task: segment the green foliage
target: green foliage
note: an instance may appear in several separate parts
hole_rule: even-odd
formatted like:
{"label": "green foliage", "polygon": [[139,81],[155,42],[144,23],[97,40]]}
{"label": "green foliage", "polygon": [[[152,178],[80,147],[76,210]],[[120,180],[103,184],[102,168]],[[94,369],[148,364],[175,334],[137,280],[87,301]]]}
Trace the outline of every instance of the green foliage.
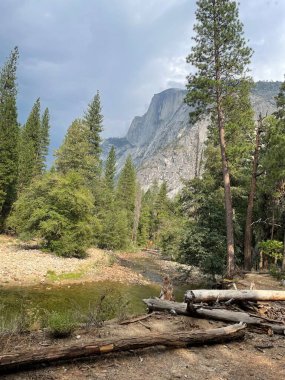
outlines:
{"label": "green foliage", "polygon": [[19,55],[17,46],[15,47],[0,72],[0,230],[2,230],[5,220],[9,213],[12,205],[16,197],[16,190],[18,171],[18,144],[19,128],[17,120],[17,116],[16,97],[17,93],[16,78],[16,72],[18,59]]}
{"label": "green foliage", "polygon": [[117,197],[120,205],[131,213],[134,211],[135,198],[136,188],[136,171],[134,165],[132,161],[131,156],[128,156],[126,160],[125,164],[121,172],[118,180],[117,193]]}
{"label": "green foliage", "polygon": [[277,111],[272,115],[264,119],[262,124],[263,128],[260,137],[261,142],[259,166],[259,172],[260,174],[258,178],[255,217],[259,222],[255,224],[253,230],[256,241],[273,239],[280,240],[284,240],[285,220],[285,188],[284,184],[285,174],[284,164],[285,148],[285,82],[280,86],[280,90],[276,99]]}
{"label": "green foliage", "polygon": [[140,246],[146,246],[150,242],[155,243],[156,232],[156,228],[157,224],[155,220],[156,220],[156,213],[154,209],[159,189],[157,183],[147,190],[147,192],[143,195],[142,200],[140,218],[138,226],[138,237],[137,239]]}
{"label": "green foliage", "polygon": [[259,249],[263,251],[263,253],[270,257],[278,259],[282,259],[283,255],[283,244],[281,241],[273,240],[268,240],[266,241],[260,241],[258,245]]}
{"label": "green foliage", "polygon": [[40,172],[42,173],[45,171],[46,167],[46,157],[47,157],[50,140],[49,134],[50,128],[50,117],[48,108],[46,108],[43,114],[41,122],[40,143],[40,159],[39,163],[40,167]]}
{"label": "green foliage", "polygon": [[83,272],[67,272],[59,274],[56,274],[56,272],[51,270],[48,270],[46,276],[47,279],[51,281],[55,281],[70,280],[74,280],[79,279],[83,276]]}
{"label": "green foliage", "polygon": [[126,210],[129,232],[129,239],[131,239],[133,225],[134,219],[135,201],[136,195],[136,171],[134,165],[132,161],[131,156],[128,156],[119,177],[118,182],[116,193],[116,198],[118,203],[118,207],[121,209]]}
{"label": "green foliage", "polygon": [[102,122],[103,124],[103,116],[101,112],[101,104],[99,90],[89,105],[84,117],[84,121],[88,127],[89,133],[89,139],[88,137],[90,151],[89,152],[98,162],[100,161],[101,147],[100,148],[101,140],[100,134],[103,129]]}
{"label": "green foliage", "polygon": [[85,178],[89,180],[93,178],[92,174],[94,169],[95,162],[93,157],[89,153],[90,148],[88,139],[89,135],[88,125],[79,119],[76,119],[71,125],[68,130],[63,143],[59,149],[55,153],[56,158],[55,165],[57,171],[64,174],[70,171],[75,171],[80,174]]}
{"label": "green foliage", "polygon": [[49,131],[50,127],[49,120],[49,112],[47,108],[45,111],[41,119],[40,111],[40,99],[37,99],[30,113],[26,123],[21,130],[19,144],[19,166],[18,189],[20,193],[29,186],[34,177],[39,176],[45,171],[46,165],[46,157],[48,153],[49,143]]}
{"label": "green foliage", "polygon": [[19,176],[18,183],[19,191],[23,191],[27,187],[29,186],[33,178],[41,173],[41,129],[40,106],[40,99],[37,99],[26,122],[21,131],[20,139],[19,162]]}
{"label": "green foliage", "polygon": [[102,229],[98,238],[98,243],[99,247],[112,250],[114,249],[123,250],[128,248],[130,244],[130,231],[129,227],[127,210],[121,209],[115,204],[108,210],[106,210],[105,214],[101,221],[102,225]]}
{"label": "green foliage", "polygon": [[173,213],[166,223],[166,220],[161,230],[159,236],[159,245],[164,255],[176,261],[181,258],[180,253],[181,247],[181,243],[183,239],[183,234],[185,226],[184,225],[185,222],[183,217],[177,213],[178,214]]}
{"label": "green foliage", "polygon": [[182,221],[181,216],[176,209],[176,202],[169,199],[167,195],[167,187],[165,181],[160,186],[156,183],[146,191],[142,198],[141,212],[138,227],[138,242],[140,246],[154,245],[161,248],[166,255],[176,259],[177,247],[174,246],[177,239],[177,231],[180,230]]}
{"label": "green foliage", "polygon": [[205,273],[216,274],[223,274],[225,268],[226,238],[223,196],[223,191],[222,187],[217,187],[217,183],[209,173],[205,173],[204,179],[195,179],[186,183],[179,201],[181,205],[182,212],[189,218],[183,231],[180,246],[180,260],[186,263],[199,266]]}
{"label": "green foliage", "polygon": [[65,338],[70,336],[74,331],[76,326],[75,323],[73,316],[65,312],[61,312],[52,311],[48,317],[48,328],[51,335],[55,338]]}
{"label": "green foliage", "polygon": [[88,328],[92,325],[101,326],[105,321],[116,317],[118,320],[122,320],[126,318],[127,314],[126,310],[129,303],[128,299],[122,291],[118,290],[111,289],[107,288],[102,290],[98,296],[89,305],[87,312],[84,312],[81,318]]}
{"label": "green foliage", "polygon": [[35,237],[42,238],[46,247],[61,256],[85,257],[86,253],[86,249],[93,241],[94,234],[100,227],[97,220],[93,215],[94,209],[94,200],[89,190],[85,185],[84,180],[78,173],[70,172],[64,175],[60,175],[57,173],[47,173],[41,178],[33,182],[29,188],[21,194],[15,205],[12,215],[10,216],[8,225],[21,236],[26,238]]}
{"label": "green foliage", "polygon": [[111,192],[115,191],[114,190],[115,184],[116,164],[116,152],[114,146],[112,146],[110,150],[106,161],[105,170],[105,180],[108,187]]}
{"label": "green foliage", "polygon": [[[190,74],[188,78],[186,102],[195,108],[191,115],[195,118],[199,117],[207,112],[216,115],[216,97],[217,91],[222,98],[226,103],[231,96],[239,96],[240,85],[246,78],[247,66],[250,62],[252,50],[246,46],[246,42],[243,36],[243,26],[239,20],[238,8],[236,2],[231,0],[197,0],[196,23],[194,26],[195,35],[191,53],[187,58],[187,62],[194,66],[196,70],[195,74]],[[216,74],[217,69],[219,73],[218,78]]]}

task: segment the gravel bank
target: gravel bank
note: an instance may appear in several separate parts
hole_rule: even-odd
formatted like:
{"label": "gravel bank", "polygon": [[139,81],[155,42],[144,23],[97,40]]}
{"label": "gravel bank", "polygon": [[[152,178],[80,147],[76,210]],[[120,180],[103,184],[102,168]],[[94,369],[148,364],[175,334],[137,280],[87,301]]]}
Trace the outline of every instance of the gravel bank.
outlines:
{"label": "gravel bank", "polygon": [[53,284],[113,280],[126,283],[146,284],[149,282],[140,275],[127,268],[121,266],[116,263],[116,258],[111,254],[102,250],[93,248],[88,251],[88,257],[84,259],[58,257],[50,253],[43,252],[37,249],[30,249],[24,246],[21,242],[14,238],[2,235],[0,237],[0,286],[17,286],[55,283]]}

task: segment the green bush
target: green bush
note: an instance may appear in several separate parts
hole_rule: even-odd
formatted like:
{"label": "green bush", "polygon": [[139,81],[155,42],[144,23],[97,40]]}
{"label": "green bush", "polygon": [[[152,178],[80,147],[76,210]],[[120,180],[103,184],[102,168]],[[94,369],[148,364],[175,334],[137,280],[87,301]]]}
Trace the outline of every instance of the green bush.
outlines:
{"label": "green bush", "polygon": [[125,319],[128,315],[128,310],[129,300],[121,290],[115,290],[107,287],[102,289],[98,297],[97,297],[91,302],[89,304],[87,311],[82,312],[82,315],[78,319],[82,320],[85,323],[86,327],[90,327],[92,325],[98,326],[102,326],[105,321],[115,318],[119,320]]}
{"label": "green bush", "polygon": [[52,312],[48,317],[48,322],[47,320],[48,328],[48,329],[51,335],[55,338],[61,338],[68,337],[74,332],[76,325],[73,317],[69,314],[68,313]]}
{"label": "green bush", "polygon": [[263,253],[277,260],[280,259],[282,259],[283,255],[283,244],[281,241],[275,240],[266,240],[268,241],[263,241],[258,244],[259,249],[263,251]]}
{"label": "green bush", "polygon": [[86,254],[86,250],[93,242],[94,235],[100,228],[98,221],[94,216],[94,200],[90,191],[85,185],[84,179],[77,173],[70,172],[66,174],[48,173],[34,181],[26,191],[21,194],[15,205],[12,213],[8,220],[8,227],[13,230],[23,238],[41,238],[46,248],[61,256],[83,258]]}

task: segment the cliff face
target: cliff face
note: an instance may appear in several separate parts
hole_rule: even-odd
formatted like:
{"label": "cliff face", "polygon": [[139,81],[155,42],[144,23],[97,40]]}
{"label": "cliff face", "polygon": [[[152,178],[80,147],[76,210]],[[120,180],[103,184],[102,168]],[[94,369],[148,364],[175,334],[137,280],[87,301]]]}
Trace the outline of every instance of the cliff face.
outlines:
{"label": "cliff face", "polygon": [[[125,138],[110,138],[105,140],[102,146],[104,160],[113,144],[116,149],[118,164],[118,171],[120,171],[126,158],[130,153],[137,168],[139,180],[144,188],[148,188],[155,180],[162,181],[167,181],[170,195],[174,195],[182,188],[182,180],[193,178],[196,172],[200,170],[200,161],[204,143],[206,139],[208,123],[206,119],[194,125],[189,118],[190,108],[183,102],[187,91],[173,88],[154,95],[147,111],[144,115],[135,117]],[[275,104],[274,97],[278,94],[280,82],[258,82],[251,96],[252,102],[256,115],[270,113],[274,111]]]}

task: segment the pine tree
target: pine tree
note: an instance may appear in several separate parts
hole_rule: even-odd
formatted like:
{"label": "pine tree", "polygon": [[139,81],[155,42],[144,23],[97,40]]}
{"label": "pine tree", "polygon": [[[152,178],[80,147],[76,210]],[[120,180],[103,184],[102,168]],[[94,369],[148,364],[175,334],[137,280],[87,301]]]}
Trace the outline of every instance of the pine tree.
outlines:
{"label": "pine tree", "polygon": [[58,171],[62,173],[66,173],[70,171],[74,171],[81,174],[84,178],[90,182],[93,178],[94,159],[89,153],[89,140],[88,142],[89,131],[87,125],[81,119],[77,119],[73,121],[67,132],[62,145],[55,153],[56,158],[55,162],[55,166]]}
{"label": "pine tree", "polygon": [[21,193],[13,208],[13,210],[7,222],[9,227],[24,238],[42,238],[44,247],[62,256],[86,257],[85,251],[94,241],[93,236],[100,227],[98,221],[94,216],[94,200],[90,190],[85,185],[85,181],[80,174],[71,171],[66,174],[48,172],[34,180],[30,187]]}
{"label": "pine tree", "polygon": [[256,195],[257,180],[257,176],[259,165],[259,154],[261,142],[261,137],[263,126],[263,120],[261,114],[260,115],[258,121],[256,130],[255,135],[255,145],[253,157],[251,178],[250,191],[249,191],[247,208],[245,229],[244,238],[244,266],[245,270],[251,270],[252,266],[252,242],[253,228],[252,223],[254,208],[254,202]]}
{"label": "pine tree", "polygon": [[45,171],[46,167],[46,158],[48,154],[49,145],[50,141],[49,135],[50,127],[50,117],[48,108],[46,108],[43,114],[41,122],[40,143],[40,160],[39,162],[41,174]]}
{"label": "pine tree", "polygon": [[138,226],[137,241],[140,247],[141,246],[146,246],[150,238],[151,212],[150,206],[148,202],[148,197],[149,191],[148,189],[147,193],[143,194],[142,199],[142,203],[141,207],[140,218]]}
{"label": "pine tree", "polygon": [[18,146],[19,126],[17,120],[17,116],[16,97],[17,93],[16,80],[16,73],[18,57],[19,55],[17,46],[15,47],[6,63],[4,65],[0,72],[0,231],[3,227],[3,224],[7,216],[16,197],[16,190],[18,171]]}
{"label": "pine tree", "polygon": [[279,92],[276,98],[275,97],[276,102],[277,110],[275,113],[275,118],[276,116],[277,120],[285,122],[285,80],[284,80],[280,87]]}
{"label": "pine tree", "polygon": [[110,191],[113,192],[114,190],[115,183],[116,165],[116,152],[114,146],[112,146],[110,150],[106,161],[105,170],[105,177],[106,183]]}
{"label": "pine tree", "polygon": [[101,112],[101,104],[99,90],[89,105],[84,117],[84,121],[85,121],[89,129],[90,133],[89,137],[90,149],[90,154],[95,157],[98,162],[100,161],[101,149],[101,138],[100,134],[103,129],[102,122],[103,124],[103,116]]}
{"label": "pine tree", "polygon": [[134,217],[135,202],[136,192],[136,171],[134,165],[132,161],[131,156],[128,156],[126,160],[125,164],[121,172],[118,180],[117,191],[117,198],[120,209],[124,209],[127,211],[129,228],[130,234],[130,238],[132,232]]}
{"label": "pine tree", "polygon": [[230,173],[228,162],[228,153],[226,147],[226,137],[225,126],[227,119],[226,109],[228,104],[232,99],[240,97],[240,93],[243,88],[242,84],[246,81],[247,66],[250,62],[252,51],[247,47],[243,34],[243,26],[239,20],[237,2],[230,0],[198,0],[197,5],[195,30],[194,45],[191,53],[187,58],[187,62],[192,64],[196,69],[196,73],[189,75],[188,79],[186,103],[196,108],[191,117],[199,118],[202,114],[209,113],[216,124],[218,130],[222,164],[222,171],[224,186],[224,196],[226,219],[227,247],[227,277],[232,277],[235,267],[234,237],[233,214]]}
{"label": "pine tree", "polygon": [[135,244],[137,244],[138,229],[140,218],[142,202],[142,191],[140,186],[138,182],[136,188],[135,201],[134,216],[133,223],[132,238],[132,242]]}
{"label": "pine tree", "polygon": [[[271,227],[270,231],[265,231],[265,238],[271,240],[275,239],[280,240],[285,244],[285,168],[284,162],[285,152],[285,80],[281,85],[276,101],[277,110],[274,114],[274,117],[267,117],[265,120],[265,132],[263,137],[261,153],[262,154],[261,163],[264,172],[260,186],[260,197],[263,203],[261,207],[266,211],[264,217],[271,221]],[[282,268],[283,272],[285,269],[285,245],[284,246]]]}
{"label": "pine tree", "polygon": [[33,178],[41,174],[41,129],[40,106],[40,99],[37,99],[31,111],[26,123],[21,130],[19,150],[19,171],[18,188],[20,192],[25,188],[30,185]]}

